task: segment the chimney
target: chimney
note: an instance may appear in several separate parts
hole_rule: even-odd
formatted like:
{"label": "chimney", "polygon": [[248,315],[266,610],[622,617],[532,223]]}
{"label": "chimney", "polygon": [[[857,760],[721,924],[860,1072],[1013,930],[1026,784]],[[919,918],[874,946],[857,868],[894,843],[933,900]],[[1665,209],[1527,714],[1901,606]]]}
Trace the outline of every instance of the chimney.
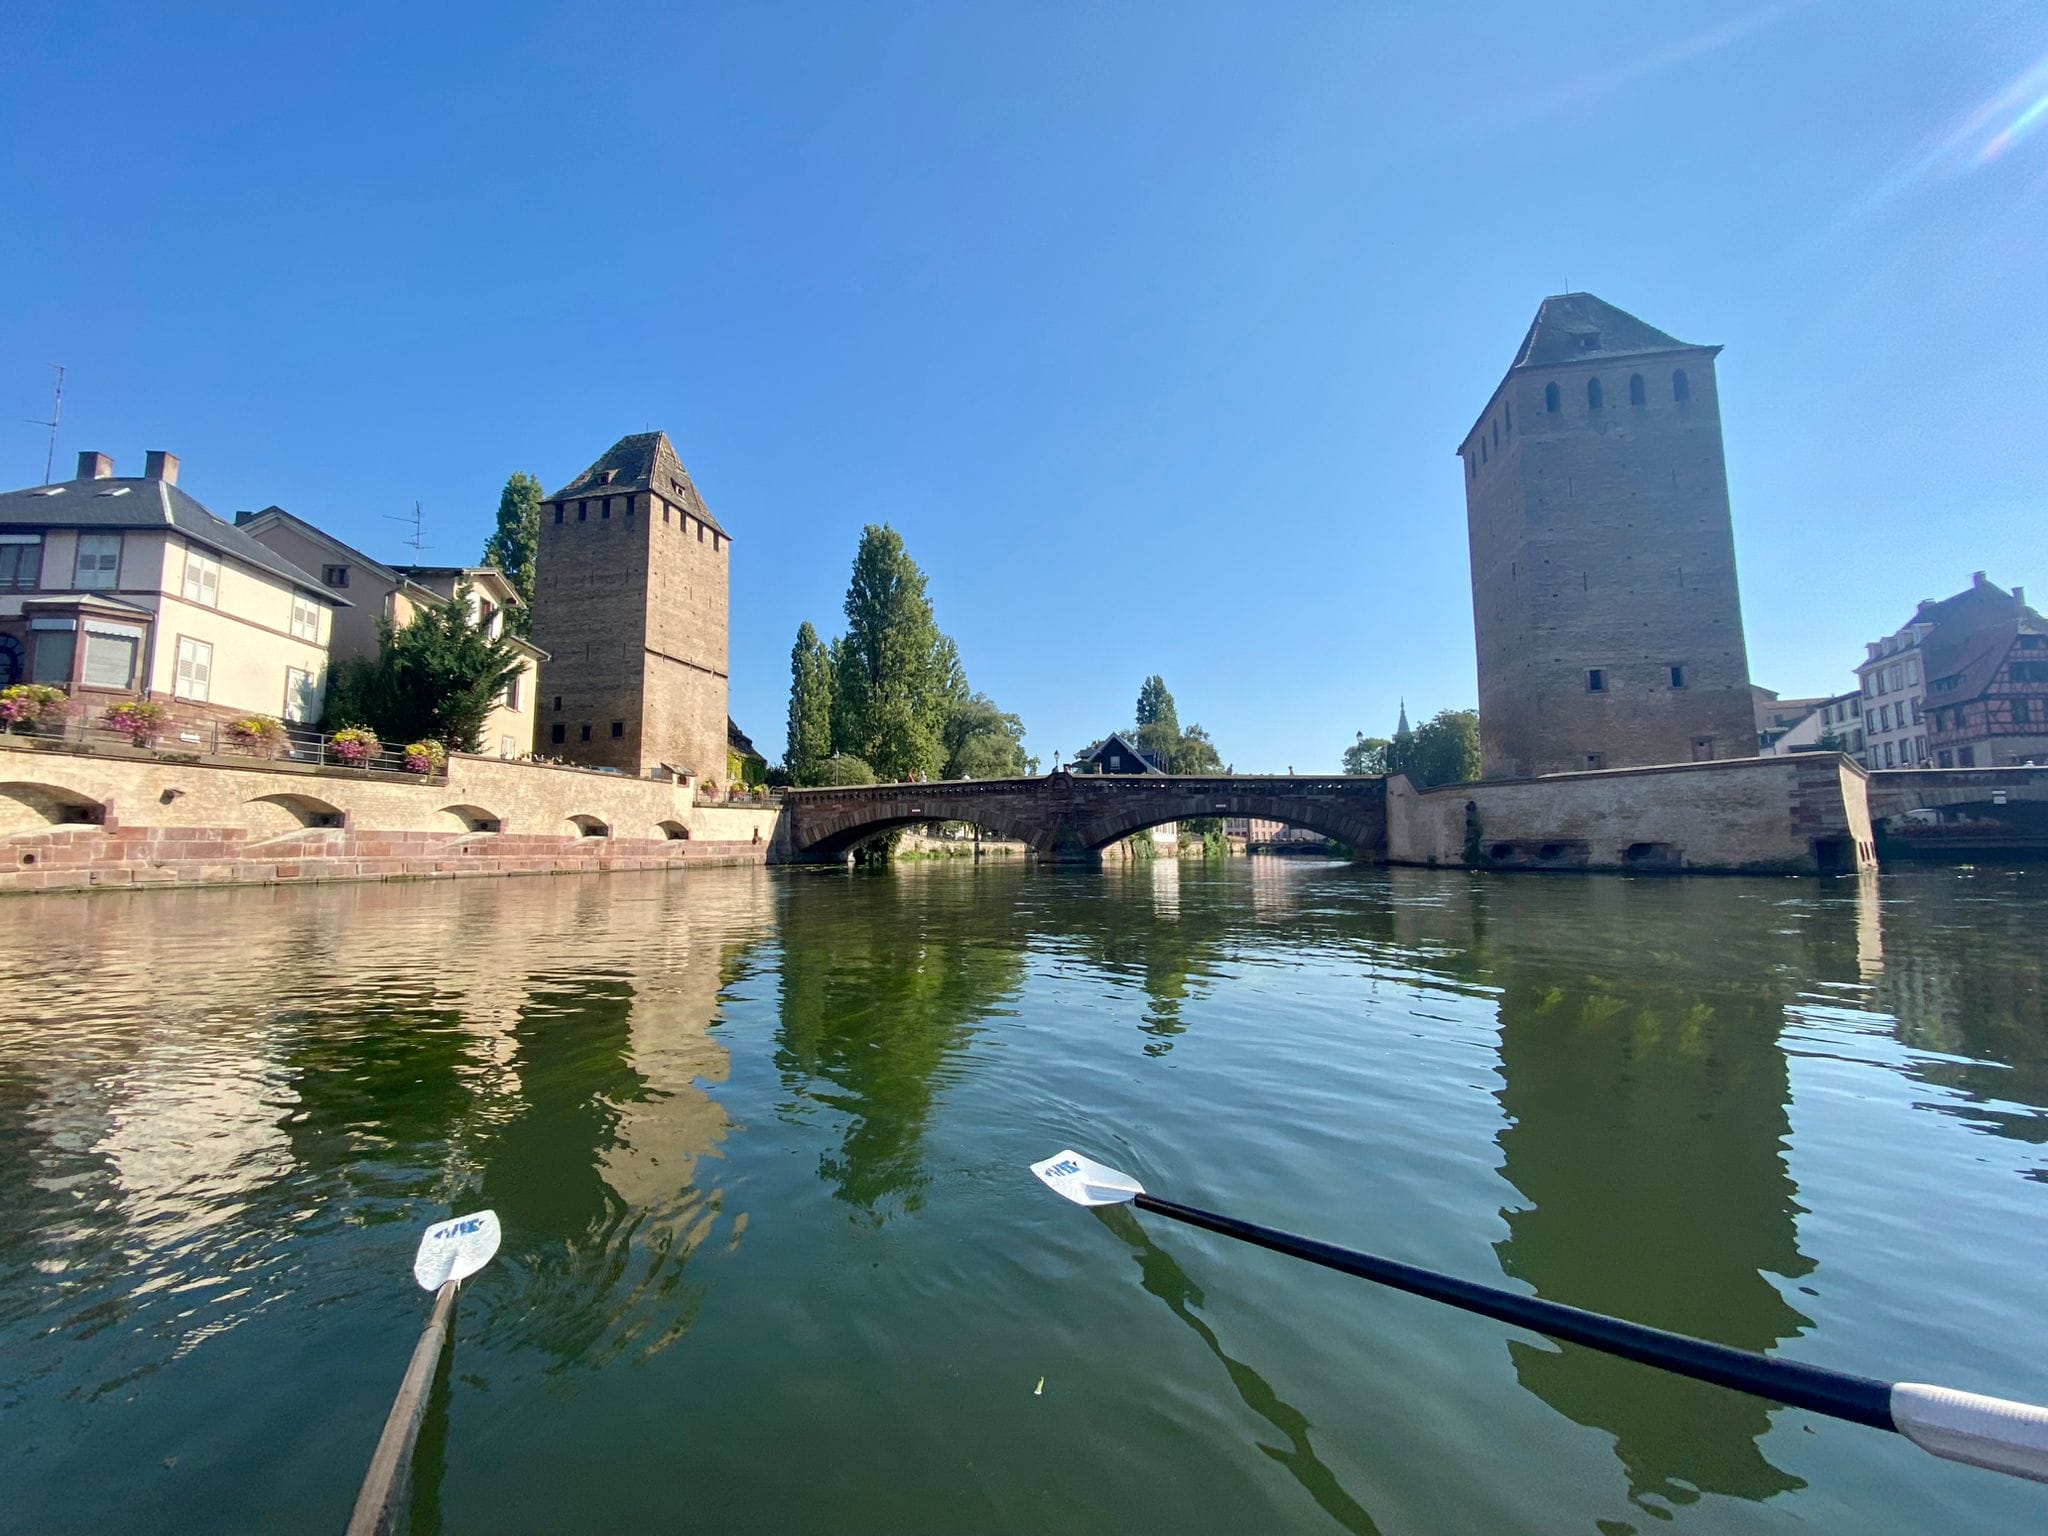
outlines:
{"label": "chimney", "polygon": [[177,483],[179,461],[176,456],[162,450],[149,450],[146,455],[145,477],[173,485]]}
{"label": "chimney", "polygon": [[1986,585],[1986,573],[1981,570],[1972,573],[1972,584],[1973,588],[1980,588]]}
{"label": "chimney", "polygon": [[2025,606],[2025,588],[2017,584],[2010,592],[2016,605]]}
{"label": "chimney", "polygon": [[89,451],[82,451],[78,454],[76,478],[80,480],[93,480],[109,478],[113,476],[113,459],[107,454]]}

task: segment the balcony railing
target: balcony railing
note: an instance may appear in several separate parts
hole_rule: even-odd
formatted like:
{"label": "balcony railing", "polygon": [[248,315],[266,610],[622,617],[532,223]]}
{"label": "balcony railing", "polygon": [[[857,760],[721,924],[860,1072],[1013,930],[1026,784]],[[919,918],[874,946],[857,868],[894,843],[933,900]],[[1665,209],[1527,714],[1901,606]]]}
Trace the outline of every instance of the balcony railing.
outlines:
{"label": "balcony railing", "polygon": [[31,726],[17,726],[0,739],[19,747],[176,761],[197,760],[247,767],[267,763],[283,768],[433,783],[446,782],[445,763],[426,773],[406,768],[403,749],[386,745],[367,755],[338,746],[322,733],[304,726],[286,724],[282,741],[245,740],[228,725],[217,721],[173,721],[156,732],[142,733],[105,725],[82,714]]}

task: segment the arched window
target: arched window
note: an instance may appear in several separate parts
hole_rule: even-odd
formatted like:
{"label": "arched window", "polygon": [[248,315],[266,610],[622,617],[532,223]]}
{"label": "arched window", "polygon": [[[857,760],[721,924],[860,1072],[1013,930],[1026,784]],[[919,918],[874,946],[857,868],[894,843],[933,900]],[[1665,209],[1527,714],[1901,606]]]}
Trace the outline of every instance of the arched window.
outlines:
{"label": "arched window", "polygon": [[1635,407],[1642,407],[1646,405],[1646,387],[1643,375],[1635,374],[1630,377],[1629,386],[1630,404]]}
{"label": "arched window", "polygon": [[1603,408],[1604,396],[1601,381],[1596,377],[1588,380],[1586,392],[1589,409],[1598,410]]}
{"label": "arched window", "polygon": [[1545,386],[1545,412],[1555,414],[1560,410],[1560,393],[1557,384],[1551,383]]}
{"label": "arched window", "polygon": [[1672,380],[1673,400],[1682,402],[1690,399],[1689,379],[1683,369],[1674,370]]}

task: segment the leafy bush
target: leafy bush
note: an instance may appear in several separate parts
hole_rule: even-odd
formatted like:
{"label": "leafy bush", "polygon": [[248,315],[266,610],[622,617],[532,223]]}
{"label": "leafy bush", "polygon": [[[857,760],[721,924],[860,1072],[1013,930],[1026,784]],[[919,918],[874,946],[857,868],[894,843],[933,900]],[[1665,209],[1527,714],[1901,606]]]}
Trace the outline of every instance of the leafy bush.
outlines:
{"label": "leafy bush", "polygon": [[835,786],[870,785],[878,782],[875,770],[861,757],[848,753],[835,753],[820,765],[817,782],[822,785]]}
{"label": "leafy bush", "polygon": [[0,721],[10,732],[16,724],[34,725],[68,705],[68,696],[64,690],[47,684],[22,683],[0,690]]}

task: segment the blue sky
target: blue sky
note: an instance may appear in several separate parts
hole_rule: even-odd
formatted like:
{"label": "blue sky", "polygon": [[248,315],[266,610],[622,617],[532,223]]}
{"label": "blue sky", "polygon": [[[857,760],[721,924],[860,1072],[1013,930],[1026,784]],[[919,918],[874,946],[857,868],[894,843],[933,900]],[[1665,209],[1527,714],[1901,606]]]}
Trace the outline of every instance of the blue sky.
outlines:
{"label": "blue sky", "polygon": [[666,428],[735,543],[732,711],[773,756],[782,742],[790,642],[801,619],[834,633],[860,525],[887,519],[903,532],[974,683],[1022,716],[1047,759],[1129,720],[1140,681],[1155,670],[1240,769],[1331,768],[1353,731],[1475,700],[1459,441],[1547,292],[1587,288],[1687,340],[1716,343],[1752,673],[1787,694],[1842,688],[1862,643],[1981,570],[2048,595],[2048,10],[2022,3],[1092,5],[489,6],[464,16],[413,5],[116,7],[17,0],[0,18],[0,420],[0,483],[41,480],[51,362],[68,366],[59,460],[100,448],[133,472],[147,447],[180,453],[187,487],[220,514],[275,502],[393,558],[418,499],[434,561],[475,559],[510,470],[560,485],[624,432]]}

